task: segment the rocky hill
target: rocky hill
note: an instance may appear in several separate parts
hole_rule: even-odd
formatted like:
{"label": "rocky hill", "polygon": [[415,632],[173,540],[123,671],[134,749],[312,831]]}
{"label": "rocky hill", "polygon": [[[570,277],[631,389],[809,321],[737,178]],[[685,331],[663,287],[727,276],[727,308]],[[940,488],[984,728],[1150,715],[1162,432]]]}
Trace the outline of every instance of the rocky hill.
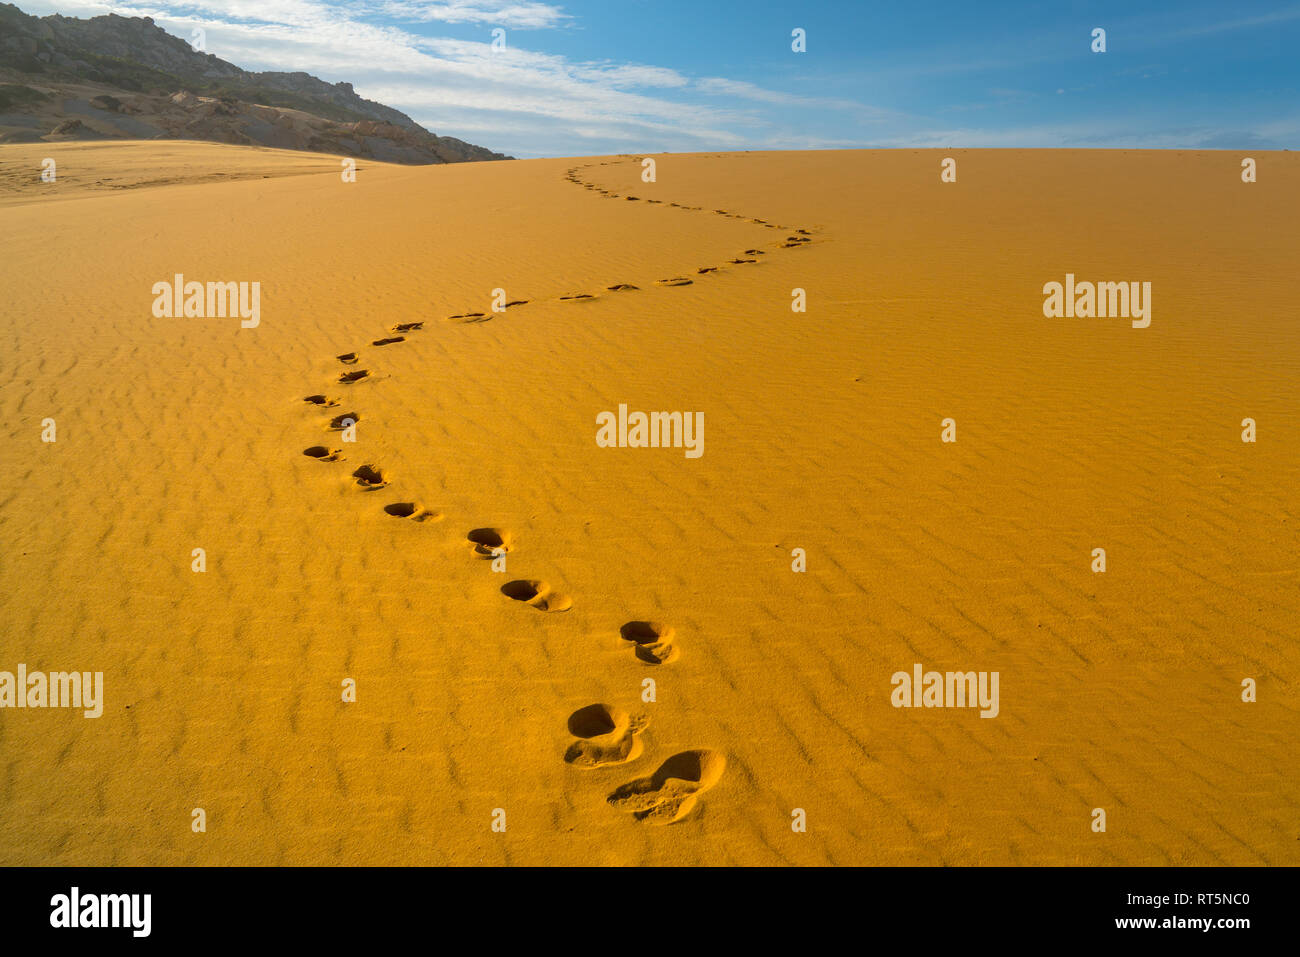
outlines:
{"label": "rocky hill", "polygon": [[303,72],[249,72],[210,54],[194,50],[189,43],[160,29],[150,18],[126,18],[111,14],[83,20],[59,15],[31,17],[12,5],[0,3],[0,143],[69,139],[156,138],[192,139],[333,153],[401,163],[424,164],[510,158],[452,137],[435,136],[399,111],[358,96],[349,83],[331,84]]}

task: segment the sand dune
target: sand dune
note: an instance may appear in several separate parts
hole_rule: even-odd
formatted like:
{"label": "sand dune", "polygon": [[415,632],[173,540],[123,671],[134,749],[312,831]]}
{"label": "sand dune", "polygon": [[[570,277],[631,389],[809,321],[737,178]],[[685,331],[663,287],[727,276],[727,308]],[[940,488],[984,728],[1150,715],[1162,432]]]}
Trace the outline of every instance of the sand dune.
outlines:
{"label": "sand dune", "polygon": [[[156,187],[252,179],[261,179],[341,170],[339,156],[184,141],[150,141],[146,143],[96,142],[38,144],[0,149],[0,207],[85,198],[90,195]],[[55,183],[41,183],[40,173],[46,159],[54,160]],[[368,161],[358,160],[359,168],[365,169]]]}
{"label": "sand dune", "polygon": [[[36,709],[0,711],[0,864],[775,864],[1300,864],[1297,721],[1300,336],[1294,323],[1300,159],[1261,153],[1259,183],[1242,184],[1237,153],[1118,151],[865,151],[657,156],[656,182],[642,182],[639,155],[413,168],[368,164],[346,185],[336,158],[222,146],[156,143],[5,146],[0,233],[3,471],[0,499],[0,667],[104,672],[104,716]],[[913,668],[1000,673],[1000,714],[891,706],[891,676]],[[1044,317],[1042,286],[1065,277],[1152,282],[1152,321]],[[153,317],[154,285],[179,273],[202,282],[261,282],[261,319]],[[703,412],[703,450],[600,447],[596,415],[620,410]],[[958,158],[958,183],[939,183],[944,155]],[[43,157],[58,159],[58,183],[38,181]],[[1258,422],[1258,442],[1240,441],[1245,417]],[[1107,810],[1107,833],[1091,831],[1093,808]],[[1257,703],[1239,700],[1246,677],[1258,682]]]}

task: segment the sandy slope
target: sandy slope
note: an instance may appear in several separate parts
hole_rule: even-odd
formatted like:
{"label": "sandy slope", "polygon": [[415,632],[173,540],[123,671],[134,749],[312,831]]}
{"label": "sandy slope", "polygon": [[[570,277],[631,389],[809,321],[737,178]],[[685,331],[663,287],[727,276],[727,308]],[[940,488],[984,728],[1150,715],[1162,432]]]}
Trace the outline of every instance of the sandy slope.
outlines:
{"label": "sandy slope", "polygon": [[[370,165],[345,186],[334,159],[218,146],[149,144],[5,147],[0,164],[33,172],[0,215],[0,457],[0,668],[103,670],[108,704],[98,721],[65,711],[0,710],[0,863],[1300,863],[1297,726],[1300,335],[1296,323],[1300,158],[1261,153],[1259,183],[1242,185],[1236,153],[958,151],[959,183],[940,184],[937,151],[786,153],[658,157],[658,182],[642,184],[636,157],[404,168]],[[151,286],[179,271],[194,279],[263,282],[262,325],[242,330],[237,319],[153,319]],[[1153,322],[1043,318],[1041,286],[1065,275],[1153,282]],[[890,676],[917,663],[939,670],[999,670],[1002,713],[892,708]],[[618,408],[705,412],[704,451],[597,448],[595,415]],[[641,619],[672,626],[676,660],[647,665],[619,629]],[[543,580],[574,604],[549,614],[500,594],[515,579]],[[465,538],[485,526],[509,536],[508,573],[496,575]],[[360,413],[357,444],[327,430],[331,416]],[[421,524],[383,511],[413,501],[444,516]],[[369,462],[392,484],[365,492],[349,476]],[[301,454],[318,443],[341,449],[345,462],[321,463]],[[420,322],[403,342],[372,347],[395,323]],[[53,150],[61,182],[42,186],[33,174]],[[530,302],[492,316],[490,293]],[[1241,678],[1258,679],[1259,702],[1239,701]],[[96,192],[95,182],[125,178],[141,188]],[[1239,440],[1245,416],[1260,423],[1256,445]],[[57,419],[58,443],[39,442],[43,418]],[[807,289],[808,313],[791,313],[792,288]],[[1108,810],[1107,834],[1089,830],[1094,807]],[[957,444],[939,442],[944,417],[957,420]],[[1089,571],[1094,547],[1108,550],[1108,572]],[[189,570],[194,547],[208,550],[207,573]],[[808,572],[790,571],[793,548],[808,550]],[[340,702],[343,678],[357,680],[357,703]],[[328,410],[301,401],[315,392],[339,398]],[[194,807],[207,810],[207,833],[191,833]],[[807,811],[808,833],[791,831],[793,808]]]}
{"label": "sandy slope", "polygon": [[[341,170],[339,156],[208,143],[166,140],[136,143],[100,142],[41,143],[0,149],[0,207],[86,198],[91,195],[159,186],[277,177]],[[55,160],[55,181],[53,189],[44,188],[39,175],[47,158]],[[368,165],[368,160],[358,160],[360,167]]]}

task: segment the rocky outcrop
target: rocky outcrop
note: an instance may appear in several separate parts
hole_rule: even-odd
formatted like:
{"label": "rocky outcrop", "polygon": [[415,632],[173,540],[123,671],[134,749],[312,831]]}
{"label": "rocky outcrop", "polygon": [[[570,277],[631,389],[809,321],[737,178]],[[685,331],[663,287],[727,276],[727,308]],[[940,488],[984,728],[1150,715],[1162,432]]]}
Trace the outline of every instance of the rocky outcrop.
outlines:
{"label": "rocky outcrop", "polygon": [[314,150],[400,163],[427,164],[510,158],[452,137],[438,137],[399,111],[359,96],[350,83],[329,83],[303,72],[250,72],[202,51],[156,26],[151,18],[129,18],[111,14],[83,20],[56,15],[40,18],[27,15],[13,5],[0,3],[0,142],[50,137],[67,138],[143,137],[186,138]]}

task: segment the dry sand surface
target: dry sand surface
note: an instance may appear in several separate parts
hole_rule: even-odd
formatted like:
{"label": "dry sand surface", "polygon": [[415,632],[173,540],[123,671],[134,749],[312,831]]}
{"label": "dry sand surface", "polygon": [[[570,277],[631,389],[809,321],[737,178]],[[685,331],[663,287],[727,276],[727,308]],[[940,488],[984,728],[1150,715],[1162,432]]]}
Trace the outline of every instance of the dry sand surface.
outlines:
{"label": "dry sand surface", "polygon": [[[36,709],[0,711],[0,864],[674,864],[1300,864],[1296,621],[1300,618],[1300,240],[1300,156],[1261,152],[1258,183],[1242,184],[1238,153],[1115,151],[866,151],[657,156],[657,182],[642,183],[640,156],[408,168],[362,163],[356,184],[342,183],[338,158],[203,144],[16,145],[0,149],[0,434],[0,669],[103,671],[104,716]],[[1044,317],[1042,286],[1070,271],[1081,279],[1152,282],[1152,322]],[[154,318],[152,285],[178,273],[199,281],[261,281],[261,321]],[[1000,673],[1000,712],[891,707],[892,674],[924,669]],[[703,450],[597,447],[596,415],[619,408],[704,412]],[[329,425],[350,412],[359,417],[354,444]],[[491,568],[496,535],[509,547],[505,574]],[[958,182],[940,183],[942,156],[957,157]],[[357,484],[361,465],[382,471],[382,488]],[[38,182],[44,156],[58,160],[58,182]],[[492,313],[493,289],[525,303]],[[807,313],[791,312],[792,289],[806,289]],[[322,462],[302,453],[319,444],[342,459]],[[1241,702],[1243,678],[1257,681],[1258,702]],[[1106,809],[1107,832],[1092,832],[1092,809]],[[1241,441],[1245,417],[1257,421],[1258,442]],[[956,420],[957,442],[941,442],[943,419]]]}

